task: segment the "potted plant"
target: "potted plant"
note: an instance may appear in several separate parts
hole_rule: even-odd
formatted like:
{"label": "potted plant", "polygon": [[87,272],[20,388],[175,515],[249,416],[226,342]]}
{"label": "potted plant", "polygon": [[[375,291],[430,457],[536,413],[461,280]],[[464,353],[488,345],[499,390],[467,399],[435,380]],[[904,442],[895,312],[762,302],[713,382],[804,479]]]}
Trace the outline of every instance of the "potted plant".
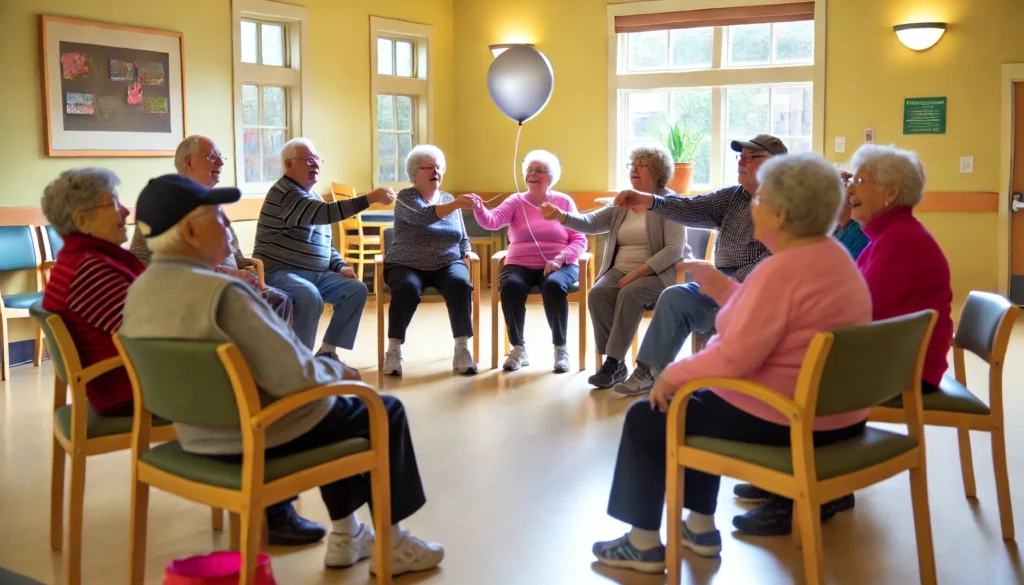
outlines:
{"label": "potted plant", "polygon": [[673,178],[667,186],[677,193],[684,194],[689,192],[692,178],[694,161],[697,151],[704,139],[699,132],[688,126],[682,127],[679,121],[658,130],[661,143],[669,150],[675,164],[675,169]]}

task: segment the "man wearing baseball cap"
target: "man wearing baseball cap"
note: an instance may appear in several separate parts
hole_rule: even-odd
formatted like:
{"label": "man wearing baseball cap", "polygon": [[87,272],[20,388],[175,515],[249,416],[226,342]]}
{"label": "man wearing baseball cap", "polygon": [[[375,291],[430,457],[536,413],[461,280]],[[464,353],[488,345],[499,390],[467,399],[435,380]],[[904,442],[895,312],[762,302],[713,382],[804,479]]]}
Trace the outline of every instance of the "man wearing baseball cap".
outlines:
{"label": "man wearing baseball cap", "polygon": [[[787,153],[788,149],[778,138],[768,135],[758,135],[748,141],[733,141],[730,148],[737,153],[739,184],[705,195],[690,197],[671,195],[665,197],[629,190],[619,192],[614,205],[627,208],[641,206],[687,227],[717,230],[714,263],[718,270],[742,282],[758,263],[770,255],[768,249],[754,238],[754,224],[750,209],[751,198],[758,188],[757,171],[766,158]],[[693,332],[708,333],[713,331],[719,306],[715,300],[703,294],[696,282],[667,287],[658,298],[653,318],[639,351],[635,369],[628,379],[614,387],[615,392],[626,395],[643,395],[651,390],[657,377],[665,367],[675,360],[687,337]]]}
{"label": "man wearing baseball cap", "polygon": [[[239,200],[240,192],[234,188],[208,188],[180,175],[167,175],[150,180],[137,201],[136,221],[154,255],[152,265],[129,287],[120,334],[127,338],[155,338],[235,343],[249,366],[264,405],[307,389],[345,379],[360,380],[359,372],[334,358],[313,355],[287,324],[246,283],[214,271],[230,252],[229,220],[219,206]],[[430,569],[442,562],[443,547],[413,537],[398,524],[426,503],[403,404],[392,396],[382,396],[389,420],[392,527],[392,574]],[[366,406],[360,399],[330,396],[295,409],[266,428],[266,459],[298,453],[355,438],[369,439],[369,419]],[[324,564],[330,567],[348,567],[371,555],[376,534],[358,520],[354,512],[369,500],[369,480],[358,476],[321,486],[321,493],[333,521]],[[240,430],[174,424],[183,451],[233,463],[241,460],[242,442]]]}

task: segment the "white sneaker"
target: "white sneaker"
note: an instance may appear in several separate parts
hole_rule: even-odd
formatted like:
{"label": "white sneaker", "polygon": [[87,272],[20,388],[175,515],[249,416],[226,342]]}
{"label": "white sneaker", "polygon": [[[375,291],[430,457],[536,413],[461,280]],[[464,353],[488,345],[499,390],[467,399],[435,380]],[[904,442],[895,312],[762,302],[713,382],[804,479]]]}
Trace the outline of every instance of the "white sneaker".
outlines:
{"label": "white sneaker", "polygon": [[564,347],[555,347],[554,352],[554,372],[560,373],[564,373],[570,370],[569,354],[566,348]]}
{"label": "white sneaker", "polygon": [[332,532],[329,536],[324,562],[327,567],[336,568],[342,568],[349,567],[371,556],[375,542],[375,534],[369,526],[362,524],[356,535],[341,534]]}
{"label": "white sneaker", "polygon": [[461,374],[476,374],[478,370],[478,366],[473,360],[472,356],[468,348],[462,348],[456,347],[453,359],[453,369]]}
{"label": "white sneaker", "polygon": [[389,375],[402,376],[402,359],[400,350],[388,350],[385,355],[383,371],[383,375]]}
{"label": "white sneaker", "polygon": [[[444,557],[444,550],[441,544],[435,543],[428,543],[410,534],[403,528],[399,542],[392,543],[391,573],[393,577],[409,572],[430,570],[438,566]],[[378,563],[375,557],[371,555],[370,573],[376,576]]]}
{"label": "white sneaker", "polygon": [[507,371],[514,371],[529,365],[529,358],[524,346],[520,345],[517,345],[512,348],[511,352],[503,364],[503,369]]}

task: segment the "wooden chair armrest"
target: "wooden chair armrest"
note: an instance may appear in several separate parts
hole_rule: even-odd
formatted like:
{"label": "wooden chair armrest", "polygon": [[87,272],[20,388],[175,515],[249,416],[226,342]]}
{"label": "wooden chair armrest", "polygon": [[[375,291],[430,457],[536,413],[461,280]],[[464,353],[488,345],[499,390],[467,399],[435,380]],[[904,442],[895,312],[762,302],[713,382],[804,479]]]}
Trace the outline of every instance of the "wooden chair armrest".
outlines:
{"label": "wooden chair armrest", "polygon": [[119,355],[114,357],[108,358],[95,363],[81,370],[76,378],[80,383],[86,383],[102,375],[118,368],[123,367],[124,363],[122,357]]}
{"label": "wooden chair armrest", "polygon": [[346,380],[309,389],[281,398],[257,413],[250,420],[251,427],[255,429],[267,427],[289,413],[302,406],[330,396],[338,396],[353,395],[363,400],[372,411],[375,406],[384,409],[383,401],[375,389],[362,382]]}
{"label": "wooden chair armrest", "polygon": [[245,260],[251,264],[255,270],[260,284],[261,286],[265,286],[265,270],[263,261],[258,259],[252,258],[245,258]]}
{"label": "wooden chair armrest", "polygon": [[49,276],[51,271],[55,266],[55,261],[45,261],[40,264],[38,268],[42,276],[44,287],[48,282]]}
{"label": "wooden chair armrest", "polygon": [[801,412],[795,401],[784,397],[765,386],[745,379],[735,378],[699,378],[688,382],[674,395],[670,409],[670,418],[676,415],[689,395],[698,390],[711,387],[731,390],[762,401],[778,412],[792,423],[801,418]]}
{"label": "wooden chair armrest", "polygon": [[465,259],[471,262],[480,262],[480,258],[479,257],[476,253],[471,250],[466,254]]}

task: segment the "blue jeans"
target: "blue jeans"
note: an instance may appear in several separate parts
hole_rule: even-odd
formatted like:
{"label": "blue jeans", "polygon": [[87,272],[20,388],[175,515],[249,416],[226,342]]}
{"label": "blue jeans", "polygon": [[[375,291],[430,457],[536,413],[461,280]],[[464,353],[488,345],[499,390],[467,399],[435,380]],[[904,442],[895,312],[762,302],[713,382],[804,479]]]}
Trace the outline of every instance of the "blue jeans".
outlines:
{"label": "blue jeans", "polygon": [[636,360],[644,363],[655,372],[660,372],[676,359],[685,341],[692,331],[707,333],[714,329],[715,321],[720,306],[711,298],[700,293],[700,286],[694,283],[667,287],[659,296],[651,323],[645,335]]}
{"label": "blue jeans", "polygon": [[368,292],[366,286],[359,280],[342,276],[335,272],[281,268],[266,272],[266,284],[282,290],[291,297],[294,305],[293,327],[300,340],[312,350],[314,346],[320,317],[325,303],[333,305],[334,311],[323,340],[326,343],[346,349],[353,349],[361,316],[366,302]]}

